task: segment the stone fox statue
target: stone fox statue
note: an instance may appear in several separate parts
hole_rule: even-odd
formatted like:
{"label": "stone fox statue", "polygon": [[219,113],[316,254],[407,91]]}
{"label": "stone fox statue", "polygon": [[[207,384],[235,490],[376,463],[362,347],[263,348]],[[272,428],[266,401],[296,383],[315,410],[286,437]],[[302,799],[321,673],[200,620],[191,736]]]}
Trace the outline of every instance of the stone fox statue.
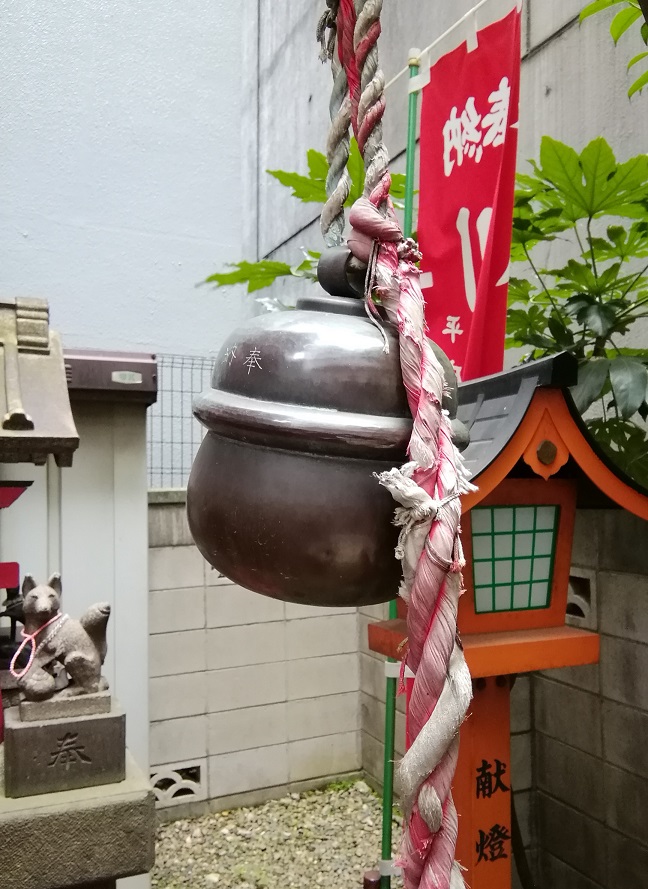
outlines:
{"label": "stone fox statue", "polygon": [[97,692],[107,688],[107,682],[101,675],[101,668],[106,656],[106,630],[111,608],[108,603],[94,604],[77,620],[61,612],[61,576],[55,573],[46,584],[37,584],[31,575],[26,575],[22,587],[24,618],[23,643],[29,655],[28,665],[19,672],[12,670],[27,700],[42,700],[52,697],[55,691],[54,663],[62,664],[70,679],[70,685],[57,694],[66,696]]}

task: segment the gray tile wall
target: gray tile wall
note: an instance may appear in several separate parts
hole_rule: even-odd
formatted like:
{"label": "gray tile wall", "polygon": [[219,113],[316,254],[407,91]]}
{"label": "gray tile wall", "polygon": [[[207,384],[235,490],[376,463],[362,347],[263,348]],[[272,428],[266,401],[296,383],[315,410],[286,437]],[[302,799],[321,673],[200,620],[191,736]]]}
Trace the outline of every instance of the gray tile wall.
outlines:
{"label": "gray tile wall", "polygon": [[361,765],[359,692],[358,617],[355,609],[308,608],[267,599],[229,583],[207,565],[191,541],[184,515],[184,503],[166,501],[149,506],[150,570],[150,754],[153,775],[176,776],[179,768],[200,767],[200,787],[191,795],[176,797],[175,802],[187,803],[209,800],[212,809],[235,798],[259,799],[272,788],[278,793],[303,782],[358,771]]}
{"label": "gray tile wall", "polygon": [[613,889],[648,886],[648,694],[646,682],[648,659],[648,524],[622,511],[579,511],[573,553],[573,565],[596,570],[601,657],[598,665],[548,671],[533,677],[537,838],[542,881],[553,889]]}

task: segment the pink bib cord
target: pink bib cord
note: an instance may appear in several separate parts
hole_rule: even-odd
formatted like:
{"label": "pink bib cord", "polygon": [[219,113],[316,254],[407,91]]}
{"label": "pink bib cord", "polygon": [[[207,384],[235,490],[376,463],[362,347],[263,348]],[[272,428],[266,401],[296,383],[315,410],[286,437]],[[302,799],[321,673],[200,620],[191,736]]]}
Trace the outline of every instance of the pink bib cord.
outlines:
{"label": "pink bib cord", "polygon": [[[54,637],[62,624],[68,618],[68,614],[57,614],[40,627],[32,634],[26,633],[24,629],[20,632],[23,639],[22,643],[14,654],[11,660],[9,669],[11,674],[15,679],[19,680],[25,676],[31,667],[38,651]],[[15,667],[16,661],[23,650],[31,641],[31,650],[28,662],[22,671],[16,672]],[[56,628],[53,634],[49,635],[41,644],[40,646],[36,647],[36,639],[39,634],[49,626],[58,621],[62,621]]]}

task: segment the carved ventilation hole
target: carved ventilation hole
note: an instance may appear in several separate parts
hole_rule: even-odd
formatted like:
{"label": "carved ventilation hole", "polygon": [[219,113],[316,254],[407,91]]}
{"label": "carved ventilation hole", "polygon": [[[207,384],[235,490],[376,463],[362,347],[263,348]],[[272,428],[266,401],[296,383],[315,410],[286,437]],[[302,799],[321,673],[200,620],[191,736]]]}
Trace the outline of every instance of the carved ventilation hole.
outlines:
{"label": "carved ventilation hole", "polygon": [[207,790],[205,781],[206,773],[206,761],[195,761],[188,763],[180,763],[156,767],[151,774],[151,782],[156,798],[157,807],[165,807],[181,803],[199,801],[207,798]]}
{"label": "carved ventilation hole", "polygon": [[595,571],[572,567],[569,579],[567,602],[566,610],[567,622],[574,626],[595,631],[597,627],[596,576]]}

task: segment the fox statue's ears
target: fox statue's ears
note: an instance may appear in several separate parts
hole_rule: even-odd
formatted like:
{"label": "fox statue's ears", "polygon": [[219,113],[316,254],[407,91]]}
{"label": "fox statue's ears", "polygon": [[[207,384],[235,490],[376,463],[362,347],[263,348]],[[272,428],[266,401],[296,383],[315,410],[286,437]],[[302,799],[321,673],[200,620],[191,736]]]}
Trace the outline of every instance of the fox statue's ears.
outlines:
{"label": "fox statue's ears", "polygon": [[48,586],[50,587],[60,596],[62,592],[62,586],[61,577],[59,573],[55,573],[51,575],[48,581]]}
{"label": "fox statue's ears", "polygon": [[[60,596],[62,592],[62,586],[60,574],[54,572],[48,581],[48,586],[50,587]],[[22,595],[25,596],[37,586],[37,584],[32,575],[25,575],[22,587]]]}

